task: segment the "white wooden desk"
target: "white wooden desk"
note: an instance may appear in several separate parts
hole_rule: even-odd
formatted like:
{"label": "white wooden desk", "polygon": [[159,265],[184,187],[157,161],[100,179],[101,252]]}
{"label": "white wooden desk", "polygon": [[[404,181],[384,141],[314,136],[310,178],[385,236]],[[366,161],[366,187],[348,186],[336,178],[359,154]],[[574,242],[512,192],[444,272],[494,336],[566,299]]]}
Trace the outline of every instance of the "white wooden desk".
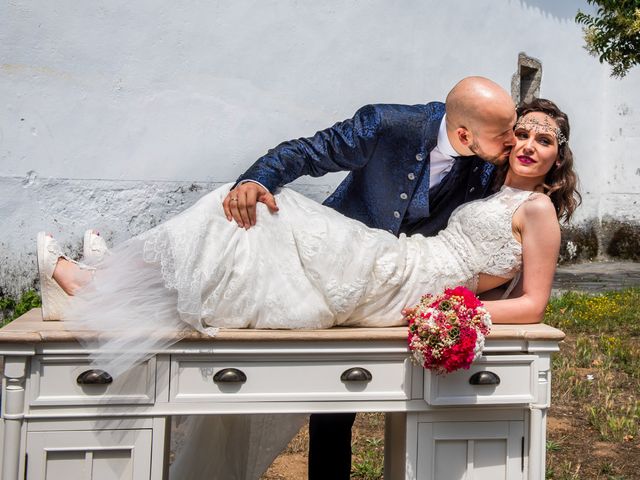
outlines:
{"label": "white wooden desk", "polygon": [[[550,399],[550,357],[564,337],[562,332],[546,325],[496,326],[487,340],[484,357],[470,369],[445,376],[432,375],[411,363],[406,348],[406,328],[336,329],[316,331],[224,330],[213,340],[195,333],[107,384],[78,384],[78,377],[89,369],[85,351],[76,341],[88,332],[67,332],[61,322],[41,322],[40,311],[34,309],[0,330],[0,355],[4,356],[0,434],[2,440],[2,480],[30,480],[107,479],[158,480],[166,477],[167,421],[172,415],[299,412],[386,411],[385,480],[441,480],[471,478],[478,480],[516,479],[544,480],[546,410]],[[470,378],[489,384],[471,385]]]}

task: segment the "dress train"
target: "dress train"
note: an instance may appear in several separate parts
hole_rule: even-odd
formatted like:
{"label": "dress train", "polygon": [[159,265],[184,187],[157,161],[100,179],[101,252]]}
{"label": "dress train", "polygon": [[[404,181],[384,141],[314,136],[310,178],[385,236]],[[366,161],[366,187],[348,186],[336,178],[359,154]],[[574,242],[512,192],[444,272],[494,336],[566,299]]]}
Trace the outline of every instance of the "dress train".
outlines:
{"label": "dress train", "polygon": [[224,415],[177,417],[176,440],[172,439],[176,453],[175,459],[170,468],[169,480],[258,480],[304,424],[308,418],[308,414],[265,414],[237,415]]}

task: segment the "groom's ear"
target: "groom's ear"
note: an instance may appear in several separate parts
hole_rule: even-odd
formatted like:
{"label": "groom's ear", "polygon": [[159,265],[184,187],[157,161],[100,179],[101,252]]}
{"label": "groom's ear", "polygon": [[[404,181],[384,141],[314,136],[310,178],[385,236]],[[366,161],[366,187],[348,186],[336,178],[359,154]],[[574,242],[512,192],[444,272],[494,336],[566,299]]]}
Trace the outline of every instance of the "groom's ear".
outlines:
{"label": "groom's ear", "polygon": [[464,127],[458,127],[456,130],[456,134],[458,139],[463,146],[467,147],[471,144],[473,139],[472,136],[471,132]]}

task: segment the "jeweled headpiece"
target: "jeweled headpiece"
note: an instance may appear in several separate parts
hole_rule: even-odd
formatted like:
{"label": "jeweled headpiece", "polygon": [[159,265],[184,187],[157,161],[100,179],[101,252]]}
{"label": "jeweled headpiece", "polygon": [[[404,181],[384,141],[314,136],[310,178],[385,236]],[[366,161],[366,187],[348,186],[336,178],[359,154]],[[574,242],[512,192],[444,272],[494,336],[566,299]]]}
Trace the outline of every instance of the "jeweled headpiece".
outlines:
{"label": "jeweled headpiece", "polygon": [[536,118],[528,117],[524,115],[517,120],[514,128],[522,128],[539,133],[554,133],[557,139],[558,145],[562,145],[567,142],[567,138],[562,132],[560,128],[553,126],[545,114],[544,121],[540,121]]}

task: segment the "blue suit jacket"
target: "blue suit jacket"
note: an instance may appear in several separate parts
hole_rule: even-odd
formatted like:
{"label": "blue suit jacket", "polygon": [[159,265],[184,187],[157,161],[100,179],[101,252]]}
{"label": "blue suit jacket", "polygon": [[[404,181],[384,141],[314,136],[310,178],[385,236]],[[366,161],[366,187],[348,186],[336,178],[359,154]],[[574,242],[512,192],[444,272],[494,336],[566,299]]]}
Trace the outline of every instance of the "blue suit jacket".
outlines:
{"label": "blue suit jacket", "polygon": [[[282,143],[257,160],[238,180],[256,180],[272,192],[302,175],[321,176],[329,172],[350,171],[349,175],[326,200],[325,204],[372,227],[384,229],[396,234],[400,232],[433,235],[445,226],[453,210],[462,203],[483,197],[489,193],[494,167],[476,156],[457,158],[451,171],[438,186],[429,189],[429,152],[436,146],[439,127],[445,111],[443,103],[434,102],[424,105],[367,105],[358,110],[353,118],[341,122],[308,138],[302,138]],[[404,218],[409,209],[420,214],[409,223]]]}

